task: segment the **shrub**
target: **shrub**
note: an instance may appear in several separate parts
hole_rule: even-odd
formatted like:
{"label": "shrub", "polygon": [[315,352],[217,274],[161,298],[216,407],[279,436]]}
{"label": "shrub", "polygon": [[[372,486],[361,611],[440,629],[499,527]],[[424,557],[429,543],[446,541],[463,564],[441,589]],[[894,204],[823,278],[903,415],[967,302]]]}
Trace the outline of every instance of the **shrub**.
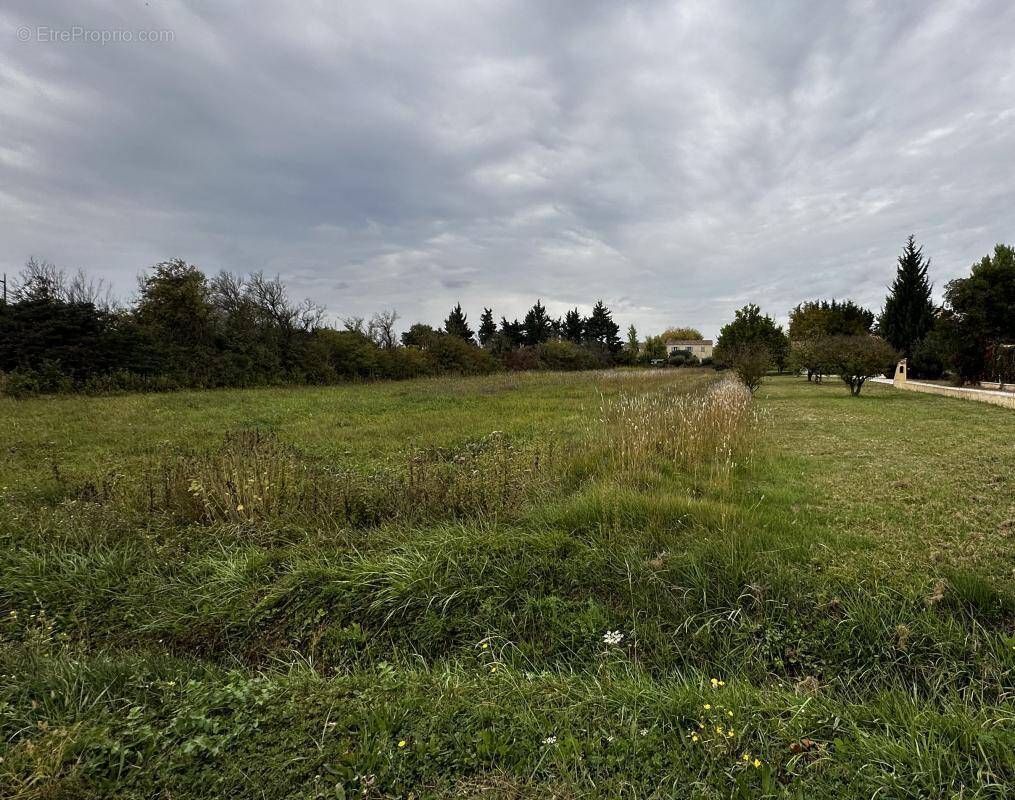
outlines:
{"label": "shrub", "polygon": [[30,371],[16,370],[8,373],[0,373],[0,394],[16,398],[30,397],[40,393],[40,384],[37,374]]}
{"label": "shrub", "polygon": [[829,364],[848,386],[853,397],[859,395],[867,378],[881,374],[892,367],[899,358],[899,353],[880,337],[865,335],[828,337],[826,341]]}
{"label": "shrub", "polygon": [[748,390],[753,394],[761,383],[763,376],[773,365],[771,353],[767,346],[755,341],[747,341],[723,348],[717,360],[721,365],[730,367]]}
{"label": "shrub", "polygon": [[692,353],[682,350],[676,350],[669,355],[667,361],[670,366],[679,367],[693,367],[701,365],[699,359]]}
{"label": "shrub", "polygon": [[466,375],[486,374],[495,371],[499,365],[490,352],[471,343],[457,336],[449,335],[439,335],[432,339],[427,350],[440,371]]}
{"label": "shrub", "polygon": [[571,342],[562,340],[552,340],[543,343],[535,349],[541,366],[546,369],[562,371],[592,369],[602,366],[601,361],[593,353]]}

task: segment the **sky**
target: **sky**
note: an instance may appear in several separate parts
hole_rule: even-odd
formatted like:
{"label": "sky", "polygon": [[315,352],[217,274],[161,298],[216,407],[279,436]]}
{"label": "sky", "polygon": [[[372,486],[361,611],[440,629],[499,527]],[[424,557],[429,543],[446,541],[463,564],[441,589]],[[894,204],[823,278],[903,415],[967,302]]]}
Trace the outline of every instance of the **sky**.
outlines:
{"label": "sky", "polygon": [[748,301],[784,322],[789,309],[805,299],[849,297],[878,311],[907,236],[913,232],[930,260],[936,295],[999,242],[1015,242],[1015,2],[783,2],[544,0],[271,3],[252,0],[5,0],[0,10],[0,269],[15,274],[30,255],[108,279],[122,300],[131,298],[139,272],[169,258],[183,258],[205,270],[279,274],[295,298],[311,297],[336,319],[395,308],[404,328],[416,320],[438,325],[457,301],[475,322],[484,306],[515,318],[540,297],[554,315],[603,299],[623,326],[634,323],[643,337],[674,325],[695,325],[709,338]]}

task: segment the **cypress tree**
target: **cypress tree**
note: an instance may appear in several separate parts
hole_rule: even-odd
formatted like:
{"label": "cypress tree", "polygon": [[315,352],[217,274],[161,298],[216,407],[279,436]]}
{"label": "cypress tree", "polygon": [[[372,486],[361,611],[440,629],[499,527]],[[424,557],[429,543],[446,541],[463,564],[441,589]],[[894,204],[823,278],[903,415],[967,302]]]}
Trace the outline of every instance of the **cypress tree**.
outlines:
{"label": "cypress tree", "polygon": [[493,317],[492,308],[484,308],[481,318],[480,325],[478,331],[478,338],[481,346],[486,346],[492,343],[493,339],[497,331],[497,327]]}
{"label": "cypress tree", "polygon": [[553,332],[552,321],[539,299],[527,313],[523,321],[525,344],[533,346],[543,343],[550,339]]}
{"label": "cypress tree", "polygon": [[580,344],[584,341],[585,327],[585,321],[577,308],[567,311],[562,324],[562,337],[576,344]]}
{"label": "cypress tree", "polygon": [[902,254],[898,259],[897,272],[879,321],[879,333],[907,358],[911,358],[916,347],[931,330],[934,323],[934,306],[931,300],[932,286],[927,277],[930,261],[923,258],[922,249],[915,245],[914,235],[910,235]]}
{"label": "cypress tree", "polygon": [[470,342],[473,342],[474,333],[467,323],[467,316],[463,311],[459,302],[451,311],[444,324],[445,332],[449,335],[457,337]]}
{"label": "cypress tree", "polygon": [[596,344],[603,348],[606,352],[615,353],[621,349],[621,341],[619,337],[619,326],[613,321],[611,312],[600,299],[595,306],[592,313],[585,324],[586,339],[591,344]]}

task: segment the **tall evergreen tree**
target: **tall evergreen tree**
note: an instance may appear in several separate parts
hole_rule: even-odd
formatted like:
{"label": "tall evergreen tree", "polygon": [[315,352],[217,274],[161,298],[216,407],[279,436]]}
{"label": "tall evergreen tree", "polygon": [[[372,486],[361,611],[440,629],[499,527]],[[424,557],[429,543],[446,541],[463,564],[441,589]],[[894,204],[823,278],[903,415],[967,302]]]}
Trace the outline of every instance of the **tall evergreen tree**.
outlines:
{"label": "tall evergreen tree", "polygon": [[911,358],[916,347],[931,330],[934,323],[934,306],[931,300],[932,286],[927,277],[930,261],[924,259],[921,248],[916,247],[914,236],[910,235],[902,254],[898,259],[897,272],[879,321],[879,333],[907,358]]}
{"label": "tall evergreen tree", "polygon": [[598,345],[610,353],[616,353],[621,347],[621,341],[619,337],[619,326],[613,321],[611,312],[600,299],[595,306],[592,313],[585,324],[585,338],[588,343]]}
{"label": "tall evergreen tree", "polygon": [[565,339],[575,344],[580,344],[584,341],[585,327],[585,321],[577,308],[566,312],[563,322],[561,335]]}
{"label": "tall evergreen tree", "polygon": [[532,346],[538,345],[550,339],[553,333],[552,321],[541,302],[538,298],[533,307],[527,312],[523,322],[525,344]]}
{"label": "tall evergreen tree", "polygon": [[486,347],[492,344],[493,339],[497,332],[497,327],[493,317],[492,308],[484,308],[480,321],[480,325],[478,331],[478,337],[480,345]]}
{"label": "tall evergreen tree", "polygon": [[474,333],[467,323],[467,315],[463,312],[460,302],[451,311],[444,324],[445,331],[448,335],[457,337],[470,342],[474,342]]}
{"label": "tall evergreen tree", "polygon": [[516,319],[510,323],[506,318],[502,316],[500,324],[500,335],[505,344],[511,348],[516,348],[521,346],[524,342],[524,325]]}

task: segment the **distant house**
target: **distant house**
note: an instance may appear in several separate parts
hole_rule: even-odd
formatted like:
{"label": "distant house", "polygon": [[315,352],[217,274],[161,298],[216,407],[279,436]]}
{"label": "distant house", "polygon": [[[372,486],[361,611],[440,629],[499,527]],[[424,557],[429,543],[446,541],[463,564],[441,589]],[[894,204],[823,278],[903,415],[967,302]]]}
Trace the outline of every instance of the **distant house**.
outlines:
{"label": "distant house", "polygon": [[700,360],[712,357],[713,349],[713,340],[667,340],[665,343],[667,357],[671,356],[674,352],[683,351],[693,355]]}

